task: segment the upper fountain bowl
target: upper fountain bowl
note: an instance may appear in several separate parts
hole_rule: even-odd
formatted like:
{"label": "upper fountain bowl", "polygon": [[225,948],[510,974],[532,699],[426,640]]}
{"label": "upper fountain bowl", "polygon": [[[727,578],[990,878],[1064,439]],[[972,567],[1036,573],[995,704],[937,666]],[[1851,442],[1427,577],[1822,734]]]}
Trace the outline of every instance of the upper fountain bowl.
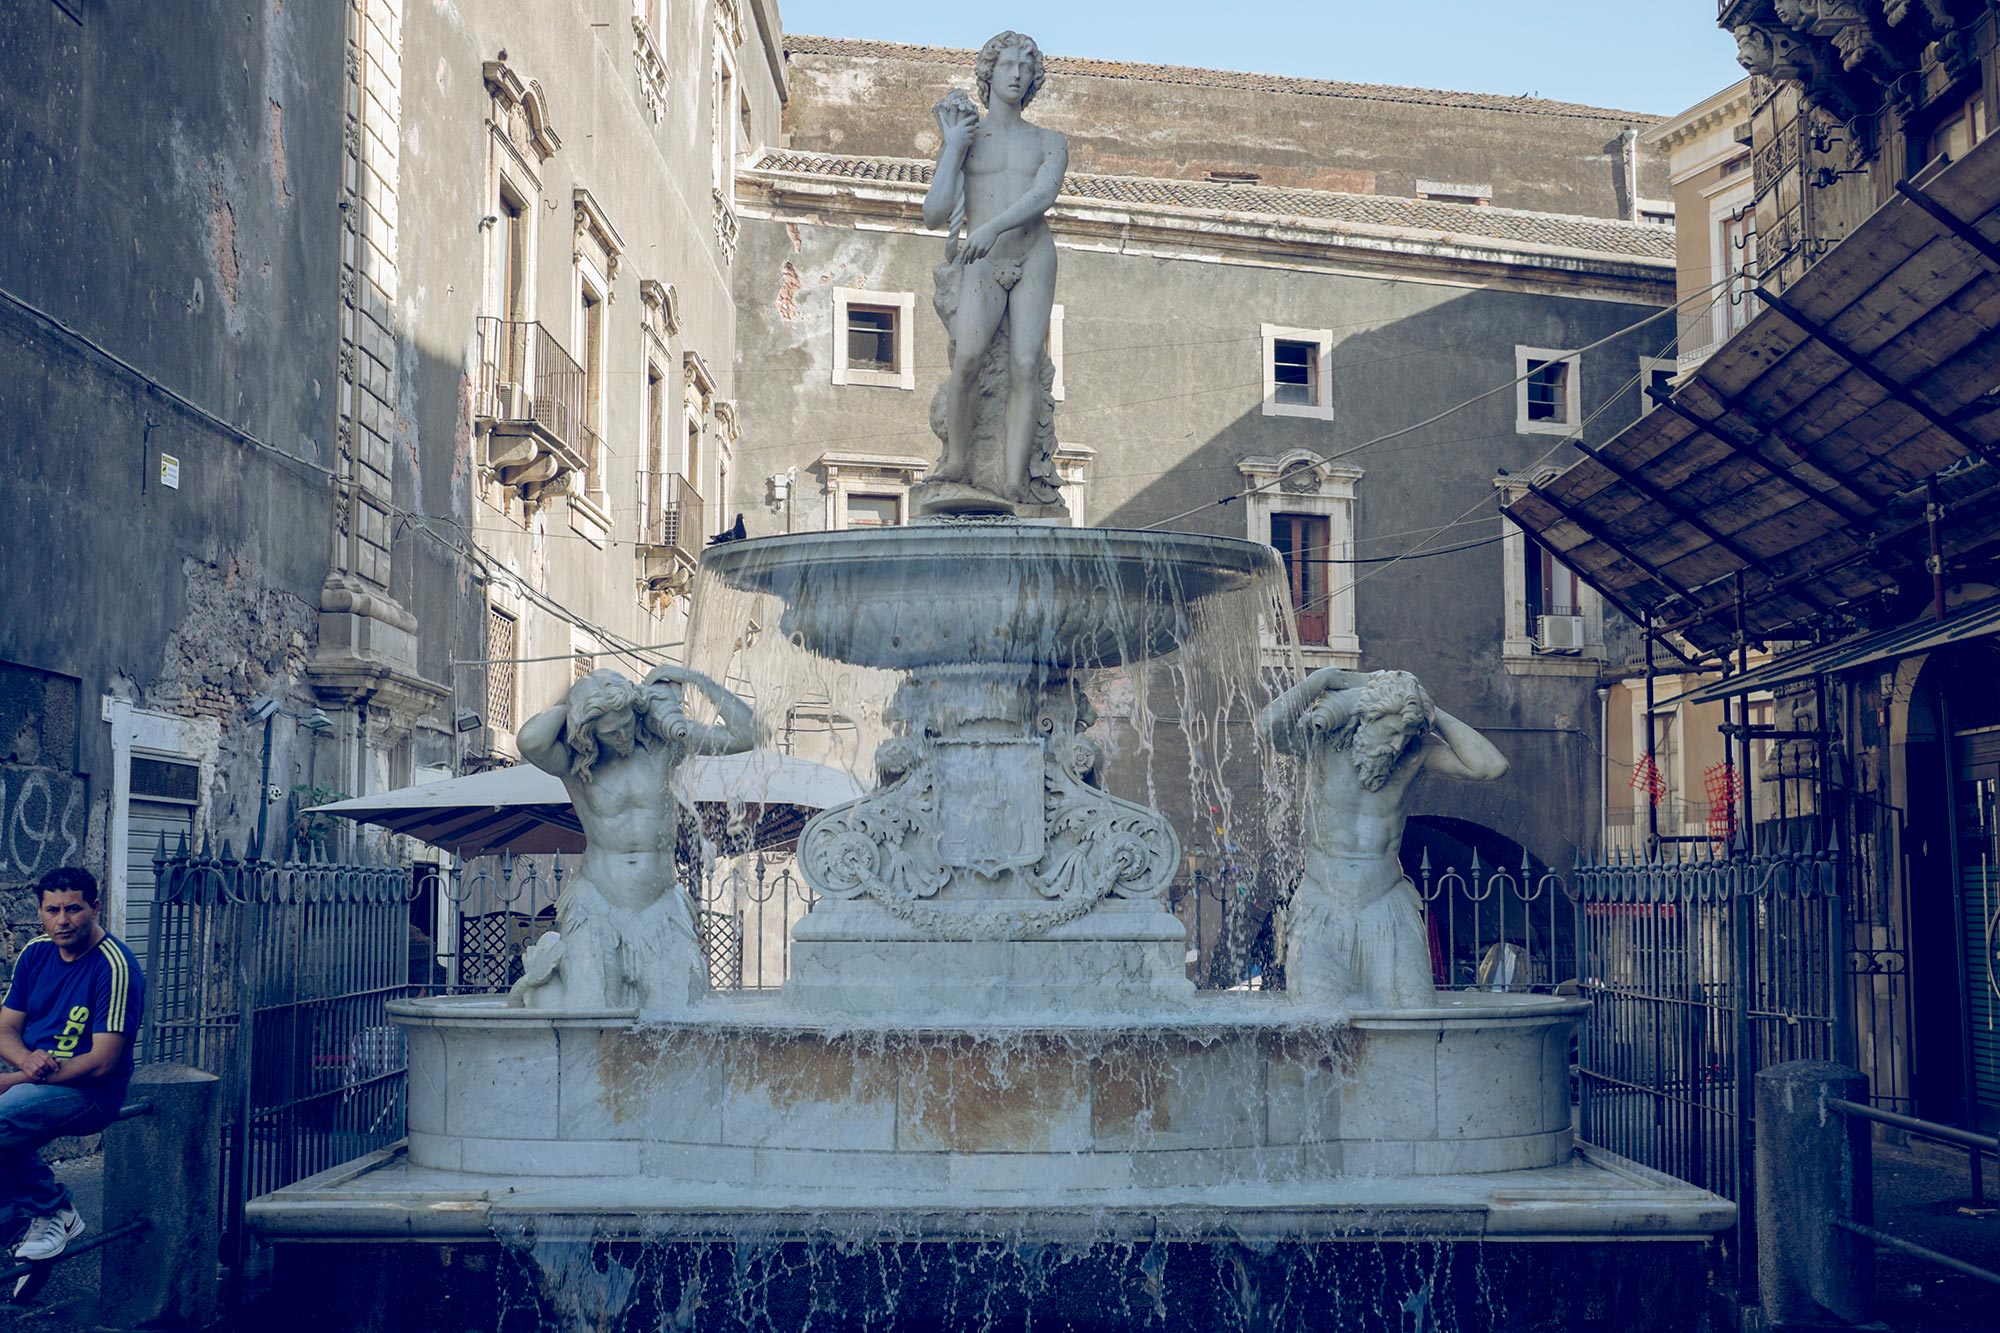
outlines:
{"label": "upper fountain bowl", "polygon": [[783,603],[780,631],[814,653],[853,665],[906,671],[946,665],[1020,666],[1061,671],[1116,666],[1166,655],[1195,637],[1204,603],[1219,594],[1248,590],[1278,570],[1272,548],[1244,540],[1197,534],[1048,526],[1006,521],[944,522],[903,527],[796,534],[724,544],[703,552],[702,567],[731,588],[773,595]]}

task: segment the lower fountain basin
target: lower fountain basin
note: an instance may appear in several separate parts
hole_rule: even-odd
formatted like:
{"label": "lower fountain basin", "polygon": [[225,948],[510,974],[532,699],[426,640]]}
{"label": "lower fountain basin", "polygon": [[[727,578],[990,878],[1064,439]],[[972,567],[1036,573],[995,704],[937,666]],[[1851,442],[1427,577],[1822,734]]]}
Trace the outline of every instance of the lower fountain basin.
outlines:
{"label": "lower fountain basin", "polygon": [[731,1187],[765,1203],[824,1192],[876,1200],[910,1198],[1058,1203],[1082,1197],[1362,1176],[1444,1176],[1550,1167],[1572,1153],[1567,1046],[1583,1002],[1544,996],[1450,993],[1433,1008],[1308,1017],[1276,995],[1206,995],[1151,1023],[1132,1017],[1050,1024],[837,1025],[805,1018],[775,997],[713,996],[699,1011],[671,1022],[639,1023],[631,1013],[555,1013],[506,1009],[488,998],[430,999],[391,1006],[410,1036],[409,1162],[419,1168],[492,1176],[634,1178]]}

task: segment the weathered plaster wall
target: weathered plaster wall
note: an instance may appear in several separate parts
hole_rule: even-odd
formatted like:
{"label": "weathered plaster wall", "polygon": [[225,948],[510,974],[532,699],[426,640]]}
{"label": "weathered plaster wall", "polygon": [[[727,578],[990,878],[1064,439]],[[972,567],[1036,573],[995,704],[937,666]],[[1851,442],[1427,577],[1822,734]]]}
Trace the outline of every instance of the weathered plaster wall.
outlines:
{"label": "weathered plaster wall", "polygon": [[[103,824],[110,787],[111,738],[99,717],[99,696],[115,694],[162,714],[220,720],[204,814],[239,840],[255,817],[262,730],[241,721],[242,708],[264,691],[310,707],[300,674],[316,630],[310,610],[327,566],[335,322],[341,17],[339,7],[269,3],[140,7],[32,5],[0,27],[0,175],[17,243],[0,249],[0,394],[18,467],[0,497],[10,576],[0,587],[0,662],[70,676],[79,696],[73,763],[90,788],[91,867],[103,874]],[[179,460],[178,489],[161,484],[162,454]],[[279,779],[304,766],[303,757],[280,755]]]}
{"label": "weathered plaster wall", "polygon": [[[1029,116],[1070,137],[1072,170],[1103,174],[1201,179],[1211,171],[1256,172],[1265,184],[1414,197],[1419,181],[1489,186],[1496,206],[1619,218],[1630,216],[1621,135],[1626,128],[1645,128],[1654,116],[1519,99],[1523,109],[1495,109],[1451,93],[1384,88],[1382,96],[1338,96],[1200,81],[1201,71],[1179,71],[1177,80],[1095,75],[1058,61]],[[792,148],[850,154],[934,158],[939,141],[930,109],[952,87],[971,87],[971,55],[871,42],[871,55],[821,53],[818,38],[794,42],[789,67],[795,92],[786,117]],[[1643,146],[1638,150],[1639,196],[1650,201],[1670,198],[1664,159]]]}
{"label": "weathered plaster wall", "polygon": [[[561,22],[532,0],[476,5],[461,2],[410,7],[405,24],[402,323],[411,449],[452,460],[449,471],[427,472],[422,502],[509,572],[495,579],[520,614],[519,655],[562,659],[522,665],[517,692],[522,720],[554,700],[572,681],[569,654],[579,630],[546,603],[558,603],[588,624],[642,646],[675,642],[684,635],[685,598],[656,615],[638,592],[637,473],[644,467],[645,385],[642,279],[672,284],[678,295],[682,329],[668,340],[668,465],[673,467],[682,435],[683,357],[692,351],[716,374],[718,399],[735,397],[735,320],[729,264],[716,233],[711,195],[712,69],[718,30],[712,4],[666,4],[662,52],[671,74],[657,120],[637,81],[630,5],[601,1],[564,7]],[[482,479],[473,411],[477,316],[494,313],[484,298],[490,102],[481,64],[504,52],[509,68],[539,84],[561,146],[541,165],[532,301],[536,318],[579,361],[573,191],[587,189],[624,242],[606,310],[604,412],[608,534],[560,498],[532,510]],[[751,15],[770,8],[745,4],[738,87],[749,94],[758,142],[776,138],[779,89]],[[453,657],[484,658],[485,582],[467,573],[442,595],[450,605],[416,607],[427,625],[450,610],[458,615]],[[462,668],[455,672],[458,706],[484,708],[484,672]],[[725,525],[712,447],[699,487],[713,506],[704,524],[711,530]],[[639,671],[627,658],[599,663]]]}

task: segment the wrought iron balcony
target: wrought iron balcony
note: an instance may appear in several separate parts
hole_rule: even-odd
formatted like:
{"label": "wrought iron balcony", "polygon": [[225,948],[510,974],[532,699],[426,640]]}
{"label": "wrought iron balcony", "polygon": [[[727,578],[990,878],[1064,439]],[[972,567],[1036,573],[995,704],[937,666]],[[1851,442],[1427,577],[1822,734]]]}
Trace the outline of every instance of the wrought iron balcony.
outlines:
{"label": "wrought iron balcony", "polygon": [[562,489],[567,475],[587,469],[593,442],[587,423],[587,375],[556,338],[540,323],[481,317],[476,320],[477,344],[473,411],[479,427],[489,434],[488,462],[505,484],[529,487],[539,491]]}
{"label": "wrought iron balcony", "polygon": [[639,510],[638,548],[645,565],[644,577],[649,586],[661,587],[682,584],[697,562],[705,539],[705,507],[703,499],[686,478],[676,473],[642,471],[638,474]]}

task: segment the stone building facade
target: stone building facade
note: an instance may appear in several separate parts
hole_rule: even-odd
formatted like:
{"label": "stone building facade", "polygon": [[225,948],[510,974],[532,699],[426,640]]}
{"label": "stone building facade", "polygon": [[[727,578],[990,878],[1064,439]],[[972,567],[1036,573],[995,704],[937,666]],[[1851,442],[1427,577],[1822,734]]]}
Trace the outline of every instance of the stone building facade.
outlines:
{"label": "stone building facade", "polygon": [[[1508,780],[1484,787],[1436,783],[1423,794],[1421,838],[1462,866],[1469,852],[1566,866],[1598,812],[1599,662],[1624,650],[1612,614],[1498,516],[1511,486],[1613,433],[1641,411],[1641,376],[1674,356],[1672,234],[1664,166],[1640,137],[1650,118],[1547,103],[1054,58],[1030,117],[1071,136],[1070,174],[1051,218],[1061,255],[1051,353],[1058,367],[1057,462],[1077,522],[1118,527],[1165,526],[1269,541],[1286,553],[1306,664],[1417,669],[1445,705],[1490,733],[1515,762]],[[950,86],[970,87],[973,53],[790,36],[789,148],[766,151],[743,174],[743,250],[737,269],[742,420],[751,442],[739,452],[739,501],[754,533],[903,522],[906,492],[937,456],[928,411],[943,369],[945,336],[928,304],[943,240],[919,216],[936,137],[929,109]],[[1417,547],[1467,549],[1392,563]],[[1184,831],[1206,822],[1172,811]]]}
{"label": "stone building facade", "polygon": [[16,475],[0,504],[12,579],[0,597],[0,788],[6,792],[0,885],[25,884],[54,864],[82,862],[107,884],[109,920],[144,952],[152,854],[162,834],[279,842],[299,806],[334,794],[365,794],[507,757],[514,724],[589,661],[641,670],[684,637],[686,573],[725,488],[736,442],[733,165],[747,146],[776,140],[785,87],[772,0],[590,0],[553,12],[544,4],[258,3],[210,11],[74,0],[24,12],[0,33],[0,177],[17,206],[0,270],[0,395],[10,411]]}

